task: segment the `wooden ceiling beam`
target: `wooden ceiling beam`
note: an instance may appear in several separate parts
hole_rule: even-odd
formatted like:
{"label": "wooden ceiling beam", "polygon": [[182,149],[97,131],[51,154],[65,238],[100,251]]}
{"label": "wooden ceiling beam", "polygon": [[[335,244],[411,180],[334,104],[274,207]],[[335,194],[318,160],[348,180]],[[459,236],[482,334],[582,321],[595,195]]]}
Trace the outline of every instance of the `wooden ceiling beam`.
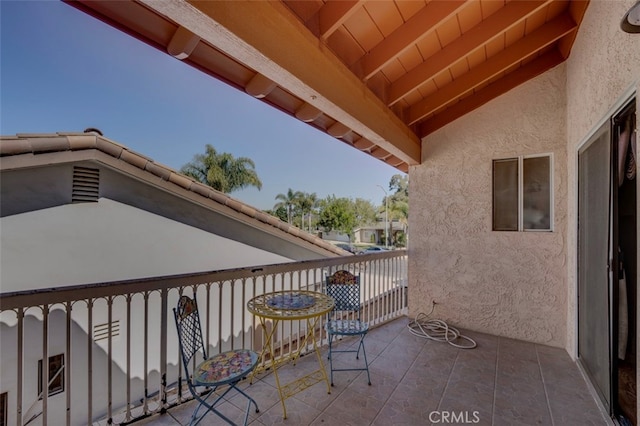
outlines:
{"label": "wooden ceiling beam", "polygon": [[277,86],[277,84],[261,74],[257,73],[249,82],[245,87],[245,92],[254,97],[259,99],[263,98],[273,91]]}
{"label": "wooden ceiling beam", "polygon": [[434,32],[438,23],[452,16],[468,3],[463,0],[435,1],[428,4],[382,41],[356,62],[352,68],[356,72],[360,71],[364,79],[368,79],[390,62],[415,45],[415,43]]}
{"label": "wooden ceiling beam", "polygon": [[352,15],[362,4],[364,0],[354,0],[342,1],[328,1],[318,10],[317,17],[319,28],[319,36],[324,39],[326,39],[332,35],[345,21],[349,19]]}
{"label": "wooden ceiling beam", "polygon": [[501,95],[556,66],[563,62],[564,58],[557,49],[553,49],[524,66],[509,74],[503,78],[478,91],[472,96],[468,97],[443,111],[443,112],[424,122],[419,127],[420,138],[425,137],[435,131],[483,105]]}
{"label": "wooden ceiling beam", "polygon": [[370,149],[374,147],[376,145],[375,144],[365,138],[361,138],[359,139],[353,143],[354,147],[362,151],[365,151]]}
{"label": "wooden ceiling beam", "polygon": [[172,1],[138,0],[147,8],[186,28],[207,43],[256,72],[261,74],[303,101],[308,103],[393,155],[410,164],[418,164],[421,159],[421,144],[414,132],[398,117],[355,75],[328,49],[324,47],[282,2],[248,1],[244,0],[226,1],[178,0]]}
{"label": "wooden ceiling beam", "polygon": [[514,1],[509,3],[497,12],[493,14],[440,51],[430,57],[390,85],[389,90],[388,104],[392,105],[425,82],[431,79],[442,71],[448,68],[460,59],[509,29],[536,12],[549,3],[550,0],[542,1]]}
{"label": "wooden ceiling beam", "polygon": [[177,28],[167,47],[167,52],[174,57],[181,60],[186,59],[193,51],[201,39],[185,28],[181,26]]}
{"label": "wooden ceiling beam", "polygon": [[[589,4],[589,0],[572,0],[569,6],[569,12],[576,23],[578,28],[579,27],[583,19]],[[573,32],[562,39],[559,43],[559,50],[565,59],[568,58],[576,36],[578,31],[577,27]]]}
{"label": "wooden ceiling beam", "polygon": [[316,108],[312,105],[306,102],[295,111],[295,117],[304,122],[313,122],[322,115],[322,111]]}
{"label": "wooden ceiling beam", "polygon": [[381,160],[383,160],[391,155],[390,153],[381,148],[377,147],[372,149],[370,154],[375,158]]}
{"label": "wooden ceiling beam", "polygon": [[576,24],[567,12],[541,27],[503,51],[456,79],[433,94],[415,104],[406,110],[405,117],[409,125],[417,122],[445,105],[453,99],[479,86],[510,67],[533,54],[540,49],[558,40],[575,29]]}
{"label": "wooden ceiling beam", "polygon": [[343,138],[348,135],[351,131],[351,129],[338,121],[331,126],[327,129],[327,133],[332,136],[339,139]]}

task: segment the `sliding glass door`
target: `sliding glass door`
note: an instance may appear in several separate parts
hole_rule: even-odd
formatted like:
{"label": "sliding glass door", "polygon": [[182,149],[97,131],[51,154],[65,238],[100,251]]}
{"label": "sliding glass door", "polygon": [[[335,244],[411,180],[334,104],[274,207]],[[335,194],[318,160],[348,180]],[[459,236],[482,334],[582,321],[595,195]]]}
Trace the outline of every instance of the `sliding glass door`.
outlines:
{"label": "sliding glass door", "polygon": [[610,191],[611,187],[610,160],[611,145],[610,126],[607,121],[603,126],[579,152],[578,189],[578,353],[579,359],[608,409],[611,407],[611,332],[609,263],[610,255]]}

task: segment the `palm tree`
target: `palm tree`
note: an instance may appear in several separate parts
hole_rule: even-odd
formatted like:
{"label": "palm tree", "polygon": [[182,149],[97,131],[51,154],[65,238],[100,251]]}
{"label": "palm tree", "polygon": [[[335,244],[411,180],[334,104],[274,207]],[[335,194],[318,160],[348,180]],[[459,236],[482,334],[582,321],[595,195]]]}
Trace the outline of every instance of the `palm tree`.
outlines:
{"label": "palm tree", "polygon": [[299,190],[294,192],[290,187],[286,194],[279,194],[274,198],[279,202],[275,204],[273,209],[276,210],[282,207],[286,209],[287,213],[288,223],[291,224],[292,222],[292,216],[293,210],[302,194]]}
{"label": "palm tree", "polygon": [[255,170],[255,163],[250,158],[244,157],[234,158],[232,154],[226,153],[218,154],[214,147],[207,143],[205,154],[196,154],[193,160],[182,167],[180,171],[184,174],[193,178],[200,182],[210,186],[215,189],[225,193],[228,193],[251,186],[261,189],[262,183]]}
{"label": "palm tree", "polygon": [[304,229],[304,217],[306,213],[309,213],[309,226],[308,231],[311,232],[311,214],[318,205],[318,199],[316,193],[301,193],[297,200],[297,207],[299,208],[301,216],[301,229],[305,230]]}

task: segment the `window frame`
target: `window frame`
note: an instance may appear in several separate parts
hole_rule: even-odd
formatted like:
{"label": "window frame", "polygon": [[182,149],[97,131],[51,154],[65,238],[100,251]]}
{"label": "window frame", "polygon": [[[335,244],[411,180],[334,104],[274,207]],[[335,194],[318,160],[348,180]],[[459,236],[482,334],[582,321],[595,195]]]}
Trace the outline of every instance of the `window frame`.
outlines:
{"label": "window frame", "polygon": [[8,392],[2,392],[4,393],[0,393],[0,426],[4,426],[8,425],[8,401],[9,399]]}
{"label": "window frame", "polygon": [[[48,360],[49,366],[48,370],[50,376],[52,373],[52,363],[54,368],[58,363],[55,361],[60,358],[61,362],[61,371],[58,377],[60,384],[57,386],[55,382],[48,386],[48,397],[61,393],[65,391],[65,374],[64,369],[66,368],[65,363],[65,358],[64,353],[54,355],[50,356]],[[38,362],[38,398],[39,400],[43,399],[44,387],[45,383],[44,378],[44,368],[43,361],[41,358]],[[50,381],[47,379],[46,384]]]}
{"label": "window frame", "polygon": [[[555,197],[554,190],[554,158],[553,153],[541,153],[539,154],[534,154],[497,158],[493,159],[491,171],[492,175],[492,191],[491,195],[492,199],[492,231],[499,232],[554,232],[554,201]],[[533,229],[524,227],[524,164],[525,160],[534,158],[549,158],[549,227],[542,229]],[[517,191],[518,195],[517,206],[517,229],[496,229],[495,222],[496,203],[495,196],[496,183],[495,178],[495,166],[496,162],[510,161],[517,160]]]}

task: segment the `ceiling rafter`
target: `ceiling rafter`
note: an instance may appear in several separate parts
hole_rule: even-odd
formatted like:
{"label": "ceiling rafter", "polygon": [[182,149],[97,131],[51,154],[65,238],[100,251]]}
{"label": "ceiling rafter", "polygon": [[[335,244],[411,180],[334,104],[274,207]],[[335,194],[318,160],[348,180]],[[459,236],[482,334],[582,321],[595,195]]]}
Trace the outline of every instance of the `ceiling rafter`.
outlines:
{"label": "ceiling rafter", "polygon": [[259,99],[263,98],[272,92],[277,86],[277,84],[271,80],[261,74],[257,73],[254,76],[245,87],[245,92],[252,96]]}
{"label": "ceiling rafter", "polygon": [[558,50],[554,49],[541,56],[524,66],[480,90],[449,108],[444,112],[422,123],[419,127],[419,133],[424,137],[442,127],[450,123],[499,96],[554,67],[562,63],[564,59]]}
{"label": "ceiling rafter", "polygon": [[182,26],[179,26],[173,36],[167,48],[167,53],[179,60],[186,59],[193,51],[199,42],[200,38]]}
{"label": "ceiling rafter", "polygon": [[353,69],[356,70],[360,69],[363,78],[368,79],[390,62],[399,56],[406,50],[435,30],[437,23],[452,16],[460,10],[466,4],[464,0],[452,0],[444,2],[440,1],[435,1],[428,4],[419,12],[408,20],[354,64]]}
{"label": "ceiling rafter", "polygon": [[319,30],[319,36],[324,39],[328,38],[347,20],[361,7],[363,0],[351,0],[347,1],[329,1],[324,4],[312,19],[317,19]]}
{"label": "ceiling rafter", "polygon": [[295,111],[295,117],[304,122],[312,122],[319,118],[323,114],[322,111],[310,104],[305,102],[304,104]]}
{"label": "ceiling rafter", "polygon": [[391,84],[387,101],[389,105],[393,105],[404,96],[452,65],[462,57],[469,54],[480,46],[488,42],[531,15],[546,5],[550,0],[544,1],[514,1],[509,3],[503,8],[486,19],[440,51],[428,58],[424,62],[408,72],[401,78]]}
{"label": "ceiling rafter", "polygon": [[404,115],[409,124],[413,124],[435,111],[457,97],[479,86],[502,72],[506,69],[532,55],[539,49],[550,44],[566,35],[575,29],[577,24],[573,20],[569,14],[565,13],[541,27],[483,63],[453,81],[432,95],[414,104]]}

